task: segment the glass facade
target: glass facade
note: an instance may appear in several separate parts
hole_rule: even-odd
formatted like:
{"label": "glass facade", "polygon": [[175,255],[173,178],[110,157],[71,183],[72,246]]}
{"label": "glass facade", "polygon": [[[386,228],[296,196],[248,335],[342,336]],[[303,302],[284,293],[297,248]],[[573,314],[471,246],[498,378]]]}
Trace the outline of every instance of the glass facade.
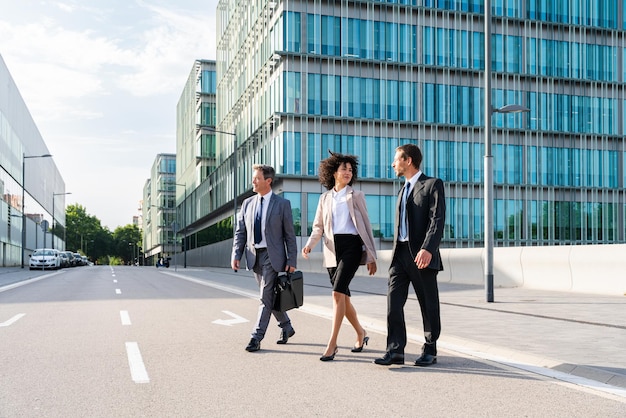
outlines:
{"label": "glass facade", "polygon": [[[330,150],[359,156],[359,187],[366,192],[368,208],[381,248],[388,248],[393,232],[393,214],[399,183],[390,166],[396,146],[409,142],[417,143],[424,152],[423,172],[445,180],[448,211],[445,245],[451,247],[476,247],[484,245],[484,80],[485,56],[484,49],[483,0],[403,0],[342,2],[330,7],[322,0],[280,2],[223,0],[218,5],[217,98],[216,118],[218,129],[236,136],[217,135],[216,168],[209,176],[212,185],[222,185],[207,202],[212,210],[225,212],[234,198],[250,192],[249,180],[252,163],[272,164],[279,174],[278,190],[291,200],[302,239],[309,235],[321,188],[316,178],[318,165]],[[626,112],[626,9],[620,0],[529,1],[492,0],[493,23],[491,35],[492,101],[494,108],[516,103],[530,109],[529,113],[491,115],[494,164],[494,235],[496,246],[613,243],[626,243],[626,149],[624,143]]]}
{"label": "glass facade", "polygon": [[159,257],[167,257],[180,251],[180,241],[174,231],[180,229],[181,224],[178,220],[176,208],[176,192],[177,188],[176,173],[176,154],[157,154],[151,170],[151,175],[144,185],[142,210],[143,224],[144,265],[155,264]]}
{"label": "glass facade", "polygon": [[[28,256],[34,249],[43,247],[65,249],[64,235],[65,221],[65,183],[53,160],[46,145],[3,60],[0,55],[0,136],[0,267],[21,265],[23,252],[26,266],[28,266]],[[22,243],[23,224],[25,227],[25,242]]]}
{"label": "glass facade", "polygon": [[[188,234],[189,225],[193,224],[207,216],[209,206],[207,190],[209,176],[216,168],[218,143],[216,133],[206,128],[214,129],[217,124],[217,109],[215,97],[217,85],[216,78],[215,61],[207,60],[195,60],[177,106],[177,148],[175,170],[175,178],[169,180],[171,191],[175,197],[175,214],[173,219],[178,225],[178,239],[182,240],[183,248],[195,248],[198,240],[195,234]],[[202,238],[198,241],[203,244],[206,240]],[[201,236],[206,236],[206,232],[202,232]]]}

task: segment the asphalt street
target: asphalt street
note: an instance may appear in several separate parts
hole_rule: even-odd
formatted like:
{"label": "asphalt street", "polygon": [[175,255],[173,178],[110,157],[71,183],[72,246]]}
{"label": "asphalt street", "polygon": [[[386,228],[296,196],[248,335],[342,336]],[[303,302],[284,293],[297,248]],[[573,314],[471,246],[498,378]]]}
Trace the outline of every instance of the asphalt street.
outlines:
{"label": "asphalt street", "polygon": [[[284,346],[275,343],[280,331],[273,321],[259,353],[244,351],[257,310],[255,281],[249,272],[210,269],[96,266],[43,273],[6,269],[0,273],[0,417],[225,416],[408,416],[623,416],[626,412],[626,394],[620,383],[624,376],[624,300],[588,295],[530,295],[516,296],[512,289],[496,289],[496,304],[482,304],[479,289],[441,288],[444,331],[437,365],[423,369],[411,365],[420,347],[419,310],[414,295],[406,304],[410,338],[405,366],[383,367],[372,363],[385,349],[385,280],[357,277],[351,286],[353,301],[370,336],[370,343],[362,353],[350,353],[356,337],[348,324],[343,326],[336,361],[325,363],[318,361],[330,331],[331,300],[328,279],[320,275],[305,275],[305,304],[301,309],[289,311],[297,334]],[[570,345],[570,331],[586,338],[601,336],[605,359],[600,355],[570,357],[569,348],[548,347]],[[552,338],[544,337],[544,330],[551,330]],[[567,300],[572,305],[566,313]]]}

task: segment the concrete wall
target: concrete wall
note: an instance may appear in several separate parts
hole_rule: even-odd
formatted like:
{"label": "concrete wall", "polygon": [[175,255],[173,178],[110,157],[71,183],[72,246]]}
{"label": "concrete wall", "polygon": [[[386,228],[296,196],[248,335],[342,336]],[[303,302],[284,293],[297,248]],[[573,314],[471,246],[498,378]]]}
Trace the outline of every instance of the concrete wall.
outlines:
{"label": "concrete wall", "polygon": [[[523,287],[536,289],[604,294],[620,296],[626,295],[626,243],[613,245],[597,245],[494,248],[494,287]],[[473,248],[471,249],[441,249],[445,269],[439,275],[439,282],[476,285],[484,285],[484,248]],[[230,257],[232,241],[225,241],[221,243],[188,252],[188,266],[203,266],[230,267]],[[322,255],[318,246],[306,261],[300,255],[297,268],[305,272],[327,273],[322,266]],[[391,250],[378,251],[378,269],[376,277],[387,278],[391,255]],[[361,266],[356,275],[368,276],[367,269]]]}

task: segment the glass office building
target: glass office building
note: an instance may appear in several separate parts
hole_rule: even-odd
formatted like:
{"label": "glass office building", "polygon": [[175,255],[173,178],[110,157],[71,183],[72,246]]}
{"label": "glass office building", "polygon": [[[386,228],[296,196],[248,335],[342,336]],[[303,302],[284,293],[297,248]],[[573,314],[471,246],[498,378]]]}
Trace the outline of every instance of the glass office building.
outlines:
{"label": "glass office building", "polygon": [[[366,192],[368,208],[380,249],[388,249],[393,235],[394,208],[400,184],[390,165],[397,145],[416,142],[424,152],[423,172],[443,179],[446,185],[447,220],[444,247],[479,247],[484,245],[484,73],[485,65],[484,0],[293,1],[223,0],[218,3],[217,52],[217,130],[229,133],[217,135],[216,167],[207,180],[218,187],[207,202],[212,213],[232,216],[233,195],[240,200],[251,193],[250,180],[253,163],[273,164],[280,177],[274,190],[291,201],[299,235],[304,239],[310,230],[321,188],[317,180],[318,163],[330,150],[359,156],[359,188]],[[622,0],[537,1],[492,0],[491,63],[492,72],[491,95],[493,108],[515,103],[531,109],[529,113],[491,115],[494,167],[494,230],[495,246],[626,243],[625,211],[626,153],[624,142],[626,111],[626,10]]]}
{"label": "glass office building", "polygon": [[[28,256],[34,249],[43,247],[65,249],[65,184],[33,119],[4,61],[0,55],[0,259],[0,267],[21,265],[22,257],[27,268],[29,264]],[[26,229],[23,237],[23,224]]]}
{"label": "glass office building", "polygon": [[[205,245],[204,240],[209,225],[216,222],[210,215],[211,207],[209,203],[209,196],[214,187],[207,179],[216,167],[216,135],[215,131],[216,121],[216,64],[214,60],[195,60],[177,105],[176,172],[176,189],[177,217],[181,225],[180,234],[183,248],[194,248]],[[186,238],[189,231],[189,240]]]}
{"label": "glass office building", "polygon": [[176,239],[176,233],[180,226],[176,221],[176,154],[157,154],[151,169],[151,177],[144,183],[143,194],[142,214],[143,222],[143,247],[144,265],[151,265],[155,264],[160,257],[171,257],[180,252],[180,245]]}

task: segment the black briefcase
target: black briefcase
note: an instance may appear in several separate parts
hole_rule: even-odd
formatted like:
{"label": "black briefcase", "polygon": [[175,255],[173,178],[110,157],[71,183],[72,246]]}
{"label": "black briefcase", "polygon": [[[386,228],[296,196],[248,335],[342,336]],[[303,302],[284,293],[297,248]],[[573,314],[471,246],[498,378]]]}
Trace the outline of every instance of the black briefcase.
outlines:
{"label": "black briefcase", "polygon": [[274,289],[275,294],[274,305],[274,310],[279,311],[287,311],[294,308],[299,308],[303,303],[303,275],[301,271],[294,271],[293,273],[283,272],[278,275]]}

